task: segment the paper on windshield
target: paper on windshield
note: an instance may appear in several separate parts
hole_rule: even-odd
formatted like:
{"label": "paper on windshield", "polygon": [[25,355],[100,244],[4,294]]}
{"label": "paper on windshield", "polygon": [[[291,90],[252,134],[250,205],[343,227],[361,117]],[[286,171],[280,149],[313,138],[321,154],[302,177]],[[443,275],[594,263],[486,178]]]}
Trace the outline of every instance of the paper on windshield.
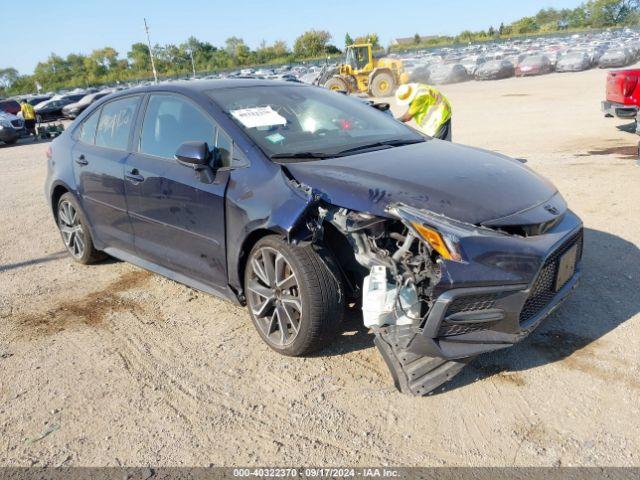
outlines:
{"label": "paper on windshield", "polygon": [[231,110],[230,113],[247,128],[266,127],[280,125],[286,125],[286,119],[277,112],[273,110],[269,105],[265,107],[257,107],[234,110]]}

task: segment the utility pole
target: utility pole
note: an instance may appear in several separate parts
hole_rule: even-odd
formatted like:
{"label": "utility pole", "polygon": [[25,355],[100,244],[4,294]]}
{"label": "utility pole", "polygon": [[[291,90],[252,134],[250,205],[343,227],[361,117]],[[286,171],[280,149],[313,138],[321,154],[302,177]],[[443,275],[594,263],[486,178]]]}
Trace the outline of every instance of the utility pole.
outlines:
{"label": "utility pole", "polygon": [[153,55],[151,45],[148,26],[146,20],[146,18],[144,18],[144,25],[146,33],[149,51],[151,62],[154,78],[156,85],[158,82],[158,78]]}
{"label": "utility pole", "polygon": [[193,74],[193,78],[197,77],[196,76],[196,73],[194,59],[192,49],[193,48],[189,47],[189,53],[191,60]]}

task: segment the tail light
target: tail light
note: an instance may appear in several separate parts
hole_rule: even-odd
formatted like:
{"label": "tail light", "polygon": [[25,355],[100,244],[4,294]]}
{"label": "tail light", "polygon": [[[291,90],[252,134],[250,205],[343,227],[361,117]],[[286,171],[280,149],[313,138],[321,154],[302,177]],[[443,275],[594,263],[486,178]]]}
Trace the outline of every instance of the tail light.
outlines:
{"label": "tail light", "polygon": [[52,151],[50,143],[48,146],[47,144],[46,154],[45,152],[48,161],[49,159],[49,162],[52,158]]}
{"label": "tail light", "polygon": [[638,81],[638,77],[635,75],[627,75],[624,81],[623,86],[623,96],[628,97],[632,95],[637,85]]}

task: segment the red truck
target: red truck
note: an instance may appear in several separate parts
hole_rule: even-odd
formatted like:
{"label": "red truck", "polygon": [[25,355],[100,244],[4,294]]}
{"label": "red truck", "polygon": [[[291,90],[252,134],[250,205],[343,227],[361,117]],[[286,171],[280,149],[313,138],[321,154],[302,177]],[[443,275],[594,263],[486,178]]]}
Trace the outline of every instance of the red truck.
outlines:
{"label": "red truck", "polygon": [[606,91],[606,101],[602,102],[602,109],[606,116],[616,117],[626,119],[637,119],[639,108],[640,110],[640,69],[632,69],[628,70],[612,71],[608,73]]}

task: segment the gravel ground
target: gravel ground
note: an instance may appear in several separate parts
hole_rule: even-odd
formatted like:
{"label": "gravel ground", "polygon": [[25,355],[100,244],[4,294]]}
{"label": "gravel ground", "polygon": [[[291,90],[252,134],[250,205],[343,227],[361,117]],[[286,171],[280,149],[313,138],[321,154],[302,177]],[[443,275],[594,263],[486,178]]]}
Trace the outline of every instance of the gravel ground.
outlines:
{"label": "gravel ground", "polygon": [[481,357],[437,394],[421,399],[398,394],[368,332],[350,318],[336,345],[314,357],[297,359],[281,357],[262,344],[245,310],[119,261],[109,261],[89,267],[76,265],[67,256],[43,197],[46,143],[21,142],[18,146],[0,148],[0,465],[166,466],[187,465],[404,465],[408,466],[607,465],[640,465],[640,330],[640,249],[640,168],[634,160],[637,138],[623,120],[604,119],[598,108],[604,94],[605,71],[445,86],[454,107],[453,140],[526,159],[530,167],[551,179],[586,224],[583,282],[573,297],[524,342],[511,349]]}

